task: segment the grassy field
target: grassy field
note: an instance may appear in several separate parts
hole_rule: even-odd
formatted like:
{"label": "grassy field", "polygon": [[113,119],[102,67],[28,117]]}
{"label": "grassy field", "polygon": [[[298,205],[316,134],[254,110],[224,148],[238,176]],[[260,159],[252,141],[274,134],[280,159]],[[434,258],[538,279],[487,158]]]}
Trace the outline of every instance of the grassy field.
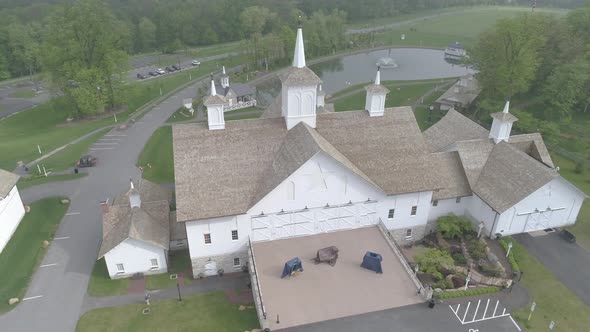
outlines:
{"label": "grassy field", "polygon": [[8,299],[13,298],[23,298],[32,275],[42,260],[47,250],[43,245],[43,240],[51,241],[58,226],[67,210],[68,204],[60,204],[60,198],[54,197],[37,201],[30,204],[31,212],[25,215],[19,226],[0,255],[0,297],[0,313],[7,311],[15,306],[8,306]]}
{"label": "grassy field", "polygon": [[33,176],[26,178],[20,178],[17,184],[18,189],[21,190],[34,186],[46,183],[55,182],[61,182],[75,180],[85,177],[88,173],[80,173],[78,174],[70,174],[50,175],[46,177],[41,175],[42,176]]}
{"label": "grassy field", "polygon": [[10,97],[14,98],[18,98],[29,99],[35,97],[36,94],[35,93],[32,89],[28,88],[23,88],[25,89],[19,89],[10,95]]}
{"label": "grassy field", "polygon": [[146,306],[142,304],[136,304],[120,307],[99,309],[91,311],[83,315],[78,322],[76,332],[112,331],[210,331],[229,332],[248,331],[259,327],[257,316],[254,309],[238,310],[239,305],[230,303],[222,291],[183,298],[183,303],[179,304],[176,299],[153,302],[150,306],[151,313],[143,316],[142,311]]}
{"label": "grassy field", "polygon": [[157,129],[145,145],[138,159],[137,166],[139,167],[143,167],[143,178],[156,183],[169,183],[174,182],[174,170],[172,144],[172,126],[165,126]]}
{"label": "grassy field", "polygon": [[120,295],[126,293],[129,285],[129,280],[128,278],[112,280],[110,279],[104,258],[96,261],[89,282],[87,292],[89,296],[103,296]]}
{"label": "grassy field", "polygon": [[530,255],[518,242],[513,241],[514,246],[512,249],[516,259],[522,271],[525,271],[521,282],[523,286],[527,288],[531,301],[535,301],[537,305],[530,321],[527,321],[530,306],[523,308],[512,313],[514,317],[522,327],[526,327],[528,331],[548,331],[549,322],[553,320],[557,323],[555,331],[585,331],[590,324],[590,308],[586,305],[535,258]]}
{"label": "grassy field", "polygon": [[186,277],[190,283],[191,275],[191,263],[190,256],[188,251],[171,252],[169,254],[169,258],[168,273],[145,276],[146,280],[146,288],[150,290],[154,290],[167,288],[176,286],[177,280],[170,279],[170,275],[184,272]]}

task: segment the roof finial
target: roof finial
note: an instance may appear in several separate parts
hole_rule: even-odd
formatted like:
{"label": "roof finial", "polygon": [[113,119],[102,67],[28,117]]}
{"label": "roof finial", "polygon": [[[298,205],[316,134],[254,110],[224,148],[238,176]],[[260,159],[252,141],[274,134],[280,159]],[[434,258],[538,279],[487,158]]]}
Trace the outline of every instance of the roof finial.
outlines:
{"label": "roof finial", "polygon": [[375,85],[380,85],[380,65],[379,67],[378,65],[377,70],[375,81]]}
{"label": "roof finial", "polygon": [[226,73],[225,66],[222,66],[222,74],[225,75]]}
{"label": "roof finial", "polygon": [[298,22],[297,20],[298,24],[298,29],[302,28],[302,17],[300,14],[298,17]]}
{"label": "roof finial", "polygon": [[215,96],[217,94],[216,92],[215,83],[213,79],[211,81],[211,96]]}
{"label": "roof finial", "polygon": [[306,66],[305,59],[304,46],[302,32],[302,28],[301,17],[300,17],[297,31],[296,42],[294,53],[293,63],[293,67],[302,68]]}
{"label": "roof finial", "polygon": [[510,102],[510,98],[507,99],[509,100],[507,100],[503,110],[503,113],[507,113],[505,114],[509,113]]}
{"label": "roof finial", "polygon": [[134,189],[134,186],[132,178],[128,179],[130,180],[130,189]]}

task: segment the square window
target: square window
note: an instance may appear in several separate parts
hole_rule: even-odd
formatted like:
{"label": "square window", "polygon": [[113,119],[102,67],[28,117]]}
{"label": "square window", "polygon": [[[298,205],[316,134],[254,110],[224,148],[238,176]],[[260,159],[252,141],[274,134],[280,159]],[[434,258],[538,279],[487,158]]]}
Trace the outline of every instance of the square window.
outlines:
{"label": "square window", "polygon": [[434,207],[438,206],[438,200],[433,200],[432,202],[432,206],[434,206]]}
{"label": "square window", "polygon": [[393,219],[394,217],[395,209],[389,209],[388,215],[388,219]]}
{"label": "square window", "polygon": [[457,197],[456,199],[456,203],[460,203],[461,201],[461,197]]}
{"label": "square window", "polygon": [[117,264],[116,265],[118,274],[119,273],[123,273],[125,272],[124,265],[121,263]]}
{"label": "square window", "polygon": [[406,234],[406,238],[411,238],[412,236],[412,229],[407,229]]}
{"label": "square window", "polygon": [[209,233],[204,233],[204,238],[205,244],[211,244],[211,234]]}
{"label": "square window", "polygon": [[241,266],[240,262],[240,258],[238,257],[237,257],[233,259],[233,266],[235,267],[239,267]]}
{"label": "square window", "polygon": [[417,214],[417,206],[412,206],[411,211],[411,215],[414,216]]}
{"label": "square window", "polygon": [[158,260],[156,259],[152,259],[150,260],[151,264],[151,268],[153,269],[157,269],[159,267],[158,262]]}
{"label": "square window", "polygon": [[231,233],[232,240],[238,240],[239,236],[238,238],[238,230],[232,230]]}

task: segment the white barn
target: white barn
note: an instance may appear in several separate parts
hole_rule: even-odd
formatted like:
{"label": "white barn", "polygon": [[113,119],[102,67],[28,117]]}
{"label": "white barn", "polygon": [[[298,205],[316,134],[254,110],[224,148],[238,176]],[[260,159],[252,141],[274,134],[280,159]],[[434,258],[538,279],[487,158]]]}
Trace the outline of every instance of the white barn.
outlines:
{"label": "white barn", "polygon": [[1,253],[18,227],[25,213],[24,207],[16,185],[19,178],[17,175],[0,169],[0,253]]}
{"label": "white barn", "polygon": [[483,222],[487,235],[519,233],[574,223],[585,195],[555,172],[547,150],[539,134],[510,136],[511,124],[517,119],[507,111],[494,114],[494,125],[490,132],[452,110],[438,123],[422,134],[410,107],[384,108],[387,89],[381,86],[378,71],[375,82],[367,87],[366,110],[354,112],[328,112],[317,102],[320,80],[305,64],[301,26],[297,34],[293,66],[282,77],[282,92],[274,108],[266,111],[261,119],[225,122],[223,118],[223,97],[212,94],[204,100],[208,110],[208,124],[180,124],[173,127],[174,158],[178,222],[185,223],[194,276],[240,271],[247,262],[249,243],[304,236],[383,224],[398,242],[419,240],[431,229],[437,217],[451,213],[470,216],[475,223]]}
{"label": "white barn", "polygon": [[103,239],[99,252],[98,259],[105,258],[106,265],[111,279],[129,277],[137,273],[146,274],[166,273],[168,264],[168,253],[170,242],[170,227],[169,222],[171,193],[157,185],[141,178],[137,187],[131,181],[131,188],[127,193],[118,197],[110,205],[108,201],[102,204],[103,210]]}

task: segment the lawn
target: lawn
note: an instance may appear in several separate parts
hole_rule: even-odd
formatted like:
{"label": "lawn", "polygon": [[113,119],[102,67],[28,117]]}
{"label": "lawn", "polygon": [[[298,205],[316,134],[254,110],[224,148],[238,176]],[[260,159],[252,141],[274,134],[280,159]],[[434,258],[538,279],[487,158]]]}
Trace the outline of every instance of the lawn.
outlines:
{"label": "lawn", "polygon": [[519,322],[520,326],[526,327],[528,331],[548,331],[548,326],[552,320],[556,322],[556,330],[561,331],[586,331],[590,323],[590,308],[586,305],[535,258],[530,255],[518,242],[514,241],[512,250],[521,269],[524,273],[521,282],[523,286],[527,288],[531,301],[535,301],[537,305],[530,322],[527,321],[530,305],[524,308],[513,312],[513,317]]}
{"label": "lawn", "polygon": [[170,279],[170,274],[177,274],[183,272],[185,273],[185,280],[191,281],[191,259],[188,251],[169,251],[168,272],[163,274],[151,275],[145,276],[146,280],[146,288],[150,290],[163,289],[176,286],[177,280]]}
{"label": "lawn", "polygon": [[174,123],[179,122],[188,121],[192,120],[196,118],[198,112],[196,108],[193,109],[195,110],[192,116],[190,112],[183,107],[181,107],[171,115],[166,122],[167,123]]}
{"label": "lawn", "polygon": [[113,280],[110,279],[104,258],[100,259],[101,260],[96,261],[89,282],[87,292],[89,296],[107,296],[124,294],[128,291],[129,279],[126,278]]}
{"label": "lawn", "polygon": [[155,301],[150,305],[151,313],[143,316],[142,311],[146,306],[142,304],[136,304],[113,308],[104,308],[91,311],[83,315],[78,322],[76,331],[81,332],[106,331],[204,331],[235,332],[248,331],[259,327],[258,318],[254,309],[238,310],[239,305],[230,303],[222,291],[218,291],[184,298],[182,304],[178,303],[176,298],[162,301]]}
{"label": "lawn", "polygon": [[241,113],[243,114],[236,114],[232,116],[229,116],[225,117],[225,121],[243,120],[250,119],[255,119],[260,118],[261,114],[262,116],[263,111],[258,111],[260,112],[245,113],[247,114]]}
{"label": "lawn", "polygon": [[60,204],[60,198],[54,197],[37,201],[30,204],[31,212],[26,214],[12,237],[0,255],[0,308],[0,313],[6,312],[15,306],[8,306],[8,300],[15,297],[22,300],[32,276],[47,251],[43,246],[43,240],[51,241],[57,228],[68,208],[68,204]]}
{"label": "lawn", "polygon": [[29,88],[25,88],[23,89],[19,89],[10,95],[10,97],[15,98],[19,98],[28,99],[32,98],[36,96],[35,92],[31,89]]}
{"label": "lawn", "polygon": [[170,183],[174,182],[174,169],[172,143],[172,126],[164,126],[157,129],[150,138],[144,147],[138,159],[137,166],[139,167],[143,167],[143,178],[156,183]]}
{"label": "lawn", "polygon": [[53,182],[61,182],[80,179],[88,175],[86,173],[81,173],[77,174],[70,174],[50,175],[46,177],[42,175],[41,176],[21,177],[17,184],[18,189],[22,191],[24,189],[34,186],[46,183]]}

